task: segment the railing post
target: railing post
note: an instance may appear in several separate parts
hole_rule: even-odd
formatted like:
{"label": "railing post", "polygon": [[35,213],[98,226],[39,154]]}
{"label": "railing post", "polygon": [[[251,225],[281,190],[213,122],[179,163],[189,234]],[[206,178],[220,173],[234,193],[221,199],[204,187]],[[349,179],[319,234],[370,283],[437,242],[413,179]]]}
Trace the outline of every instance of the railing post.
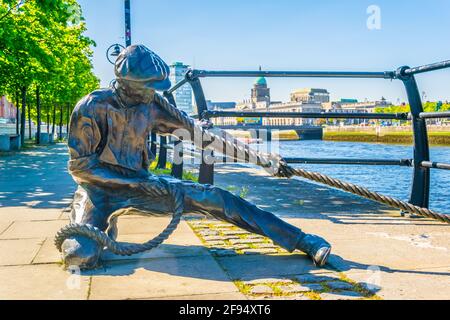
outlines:
{"label": "railing post", "polygon": [[156,157],[157,147],[156,140],[157,142],[157,134],[153,132],[151,132],[150,135],[150,151],[152,154],[152,155]]}
{"label": "railing post", "polygon": [[429,147],[426,123],[425,119],[421,119],[419,115],[423,110],[423,108],[417,84],[414,75],[408,75],[403,72],[410,67],[404,66],[396,70],[396,77],[402,81],[406,90],[411,111],[411,117],[413,133],[414,149],[414,157],[413,161],[414,165],[413,178],[409,202],[420,207],[428,208],[429,202],[430,174],[430,169],[428,168],[421,167],[421,161],[429,161]]}
{"label": "railing post", "polygon": [[156,167],[160,169],[164,169],[166,168],[167,156],[167,150],[166,146],[167,142],[167,138],[164,136],[159,136],[159,144],[160,142],[159,155],[157,165]]}
{"label": "railing post", "polygon": [[[182,179],[183,169],[183,144],[181,140],[177,140],[174,142],[173,159],[171,175],[176,178],[181,179]],[[172,93],[170,91],[170,93],[166,91],[164,93],[165,98],[169,101],[169,103],[176,107],[176,102]]]}
{"label": "railing post", "polygon": [[[188,81],[192,87],[195,100],[197,108],[197,113],[200,120],[202,119],[203,112],[207,110],[207,105],[203,90],[199,79],[191,74],[187,73]],[[205,157],[207,156],[207,152],[203,150],[201,152],[201,161],[199,173],[199,183],[206,184],[214,184],[214,162],[210,163],[210,164],[205,161]],[[204,148],[209,144],[206,142],[202,142]],[[212,151],[209,155],[213,156]]]}

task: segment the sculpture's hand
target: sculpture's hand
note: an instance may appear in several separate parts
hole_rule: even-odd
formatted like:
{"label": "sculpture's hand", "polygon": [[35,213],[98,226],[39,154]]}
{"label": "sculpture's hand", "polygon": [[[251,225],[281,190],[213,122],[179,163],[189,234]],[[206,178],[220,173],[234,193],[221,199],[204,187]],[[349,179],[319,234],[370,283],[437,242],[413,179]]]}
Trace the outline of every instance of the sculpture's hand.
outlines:
{"label": "sculpture's hand", "polygon": [[166,185],[156,178],[157,179],[151,179],[147,181],[138,183],[138,188],[149,195],[155,197],[161,197],[169,195],[169,191]]}
{"label": "sculpture's hand", "polygon": [[202,119],[198,124],[204,129],[209,129],[213,127],[213,123],[208,119]]}
{"label": "sculpture's hand", "polygon": [[271,153],[263,155],[270,161],[268,165],[263,167],[268,173],[274,176],[281,177],[285,177],[289,178],[293,175],[289,173],[284,170],[284,166],[287,165],[286,161],[278,154],[272,153]]}

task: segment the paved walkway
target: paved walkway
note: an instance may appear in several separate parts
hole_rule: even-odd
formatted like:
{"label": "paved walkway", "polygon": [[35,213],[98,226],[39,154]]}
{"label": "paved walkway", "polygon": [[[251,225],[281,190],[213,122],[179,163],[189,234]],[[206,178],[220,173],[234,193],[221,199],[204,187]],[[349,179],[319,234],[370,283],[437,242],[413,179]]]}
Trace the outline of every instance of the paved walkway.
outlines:
{"label": "paved walkway", "polygon": [[[0,299],[381,299],[450,299],[450,245],[449,226],[428,220],[399,217],[397,212],[338,191],[299,180],[283,180],[267,177],[262,171],[240,166],[218,165],[217,184],[277,214],[306,231],[323,235],[333,244],[333,254],[326,268],[318,270],[303,253],[288,254],[266,238],[251,234],[228,224],[198,217],[187,217],[166,243],[152,251],[129,257],[119,257],[105,251],[103,267],[91,272],[66,271],[61,267],[59,254],[53,244],[53,236],[59,228],[68,223],[66,215],[62,211],[70,202],[75,186],[66,169],[67,154],[65,145],[60,144],[45,148],[37,148],[0,159]],[[119,223],[119,241],[142,242],[159,233],[168,222],[168,218],[123,217]]]}

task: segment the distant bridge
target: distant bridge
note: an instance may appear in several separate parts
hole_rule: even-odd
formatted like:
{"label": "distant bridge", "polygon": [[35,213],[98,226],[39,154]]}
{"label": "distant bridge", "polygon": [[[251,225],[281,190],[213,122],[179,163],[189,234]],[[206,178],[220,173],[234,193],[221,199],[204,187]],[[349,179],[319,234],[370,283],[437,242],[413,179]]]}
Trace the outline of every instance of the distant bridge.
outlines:
{"label": "distant bridge", "polygon": [[253,131],[254,138],[260,138],[261,134],[261,130],[267,130],[267,140],[270,141],[272,136],[271,131],[274,130],[294,130],[297,134],[301,140],[321,140],[323,135],[323,128],[320,126],[313,126],[291,125],[251,125],[238,124],[234,125],[214,125],[214,127],[219,128],[225,130],[238,130]]}

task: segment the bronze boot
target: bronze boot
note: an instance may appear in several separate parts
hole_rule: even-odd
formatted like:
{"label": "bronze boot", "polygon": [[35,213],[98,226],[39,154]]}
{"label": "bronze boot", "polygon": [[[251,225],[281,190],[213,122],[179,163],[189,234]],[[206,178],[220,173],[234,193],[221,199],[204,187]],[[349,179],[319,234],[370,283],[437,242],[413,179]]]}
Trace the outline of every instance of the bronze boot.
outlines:
{"label": "bronze boot", "polygon": [[83,270],[84,269],[91,269],[97,266],[102,249],[98,243],[86,237],[82,236],[77,236],[66,239],[63,243],[62,246],[62,255],[63,261],[66,267],[72,267],[76,266]]}
{"label": "bronze boot", "polygon": [[296,248],[304,252],[309,256],[310,256],[316,266],[321,267],[325,265],[327,261],[329,255],[331,251],[331,245],[324,239],[318,236],[310,234],[306,234],[298,241]]}

